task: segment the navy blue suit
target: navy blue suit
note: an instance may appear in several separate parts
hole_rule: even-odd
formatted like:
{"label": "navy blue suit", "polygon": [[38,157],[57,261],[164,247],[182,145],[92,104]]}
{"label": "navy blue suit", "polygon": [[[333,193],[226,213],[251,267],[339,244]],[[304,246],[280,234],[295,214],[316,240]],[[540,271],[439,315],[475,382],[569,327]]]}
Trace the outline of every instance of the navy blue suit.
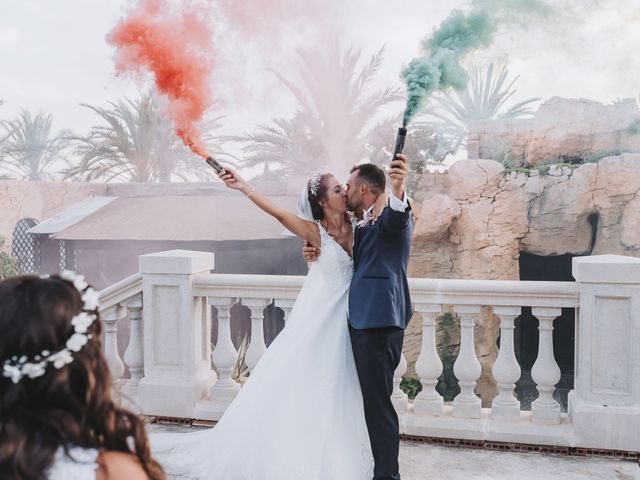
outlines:
{"label": "navy blue suit", "polygon": [[354,272],[349,293],[349,323],[353,328],[360,329],[388,327],[406,328],[412,314],[409,288],[407,278],[407,272],[413,228],[413,222],[410,212],[410,207],[404,212],[395,211],[388,207],[384,211],[376,223],[355,229],[353,254],[354,264]]}
{"label": "navy blue suit", "polygon": [[375,465],[373,480],[399,480],[398,454],[399,450],[399,425],[398,418],[390,398],[393,390],[393,376],[401,357],[405,329],[412,315],[411,303],[407,277],[407,271],[413,228],[413,221],[409,206],[403,213],[386,208],[376,223],[356,228],[353,249],[354,271],[349,294],[349,328],[353,352],[363,396],[365,414]]}

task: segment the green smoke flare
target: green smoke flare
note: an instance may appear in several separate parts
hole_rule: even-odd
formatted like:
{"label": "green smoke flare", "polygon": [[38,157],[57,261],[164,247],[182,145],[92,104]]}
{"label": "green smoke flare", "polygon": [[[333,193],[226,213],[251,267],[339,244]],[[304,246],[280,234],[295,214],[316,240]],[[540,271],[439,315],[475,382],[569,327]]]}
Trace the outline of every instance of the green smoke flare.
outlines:
{"label": "green smoke flare", "polygon": [[491,44],[496,27],[488,13],[483,11],[478,11],[467,14],[459,10],[454,10],[449,16],[431,36],[423,41],[424,56],[413,59],[408,66],[403,69],[402,74],[408,90],[408,97],[402,125],[406,126],[416,113],[426,98],[438,90],[444,90],[451,87],[458,90],[466,88],[467,76],[460,63],[464,56],[473,49],[487,46]]}

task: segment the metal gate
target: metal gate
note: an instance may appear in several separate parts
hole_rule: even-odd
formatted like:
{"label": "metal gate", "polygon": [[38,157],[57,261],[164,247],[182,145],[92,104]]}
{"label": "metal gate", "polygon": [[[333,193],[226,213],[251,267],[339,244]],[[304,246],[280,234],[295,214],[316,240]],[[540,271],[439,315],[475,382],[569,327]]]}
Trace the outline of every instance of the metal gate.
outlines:
{"label": "metal gate", "polygon": [[14,230],[12,238],[12,255],[18,263],[18,271],[20,274],[33,273],[38,273],[40,266],[40,248],[38,236],[27,233],[29,229],[37,225],[37,221],[30,218],[26,218],[18,221]]}

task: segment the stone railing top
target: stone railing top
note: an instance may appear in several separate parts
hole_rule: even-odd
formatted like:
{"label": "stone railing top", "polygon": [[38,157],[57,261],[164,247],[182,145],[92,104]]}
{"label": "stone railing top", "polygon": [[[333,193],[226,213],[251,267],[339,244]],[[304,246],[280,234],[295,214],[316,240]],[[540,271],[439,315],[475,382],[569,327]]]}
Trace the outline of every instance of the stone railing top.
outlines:
{"label": "stone railing top", "polygon": [[579,286],[573,282],[545,282],[541,281],[477,280],[427,279],[410,278],[409,283],[413,303],[425,303],[447,305],[511,306],[552,307],[574,308],[579,306]]}
{"label": "stone railing top", "polygon": [[142,273],[136,273],[107,287],[99,292],[100,302],[100,310],[106,310],[142,292]]}
{"label": "stone railing top", "polygon": [[195,278],[193,282],[195,296],[229,297],[260,298],[295,299],[304,281],[305,276],[277,275],[254,275],[232,274],[214,274]]}
{"label": "stone railing top", "polygon": [[[427,303],[445,305],[518,306],[576,308],[579,304],[579,288],[575,282],[556,282],[480,280],[419,279],[412,277],[409,281],[413,303]],[[256,275],[212,274],[195,278],[193,283],[195,296],[261,298],[295,298],[304,281],[304,276]]]}
{"label": "stone railing top", "polygon": [[144,255],[139,256],[139,271],[143,274],[171,274],[186,275],[197,274],[213,270],[214,266],[214,254],[210,252],[200,252],[185,250],[172,250]]}
{"label": "stone railing top", "polygon": [[574,258],[572,262],[572,274],[577,282],[584,283],[640,284],[640,258],[615,255],[596,255],[598,256],[578,257]]}

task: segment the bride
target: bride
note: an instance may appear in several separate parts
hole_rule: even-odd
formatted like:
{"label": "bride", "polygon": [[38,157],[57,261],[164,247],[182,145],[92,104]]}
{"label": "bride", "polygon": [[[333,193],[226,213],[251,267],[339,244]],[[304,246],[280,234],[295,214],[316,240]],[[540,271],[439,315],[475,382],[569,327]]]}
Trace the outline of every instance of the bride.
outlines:
{"label": "bride", "polygon": [[[214,428],[192,433],[151,434],[153,453],[170,475],[180,478],[227,480],[370,480],[373,476],[373,460],[363,408],[363,402],[348,332],[347,315],[348,292],[353,270],[352,260],[353,230],[347,211],[347,193],[332,174],[317,175],[308,182],[298,201],[298,215],[283,210],[229,168],[219,175],[228,187],[242,192],[261,209],[275,218],[287,229],[321,250],[321,256],[312,264],[286,325],[267,350],[235,399]],[[387,203],[383,194],[374,207],[378,215]]]}

